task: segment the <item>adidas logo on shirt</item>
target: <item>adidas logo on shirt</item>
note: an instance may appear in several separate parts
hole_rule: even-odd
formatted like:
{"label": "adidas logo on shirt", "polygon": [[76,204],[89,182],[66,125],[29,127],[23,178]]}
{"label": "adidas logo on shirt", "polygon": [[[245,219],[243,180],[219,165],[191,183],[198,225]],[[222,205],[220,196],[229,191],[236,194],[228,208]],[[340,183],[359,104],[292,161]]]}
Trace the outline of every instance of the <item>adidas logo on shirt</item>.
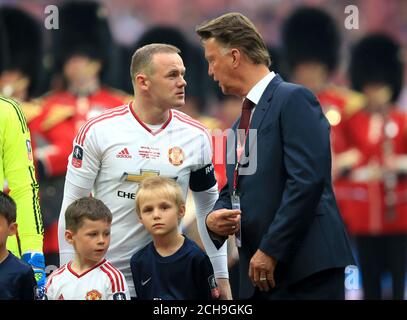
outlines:
{"label": "adidas logo on shirt", "polygon": [[127,148],[125,148],[119,152],[116,156],[116,158],[132,158],[132,157],[129,152]]}

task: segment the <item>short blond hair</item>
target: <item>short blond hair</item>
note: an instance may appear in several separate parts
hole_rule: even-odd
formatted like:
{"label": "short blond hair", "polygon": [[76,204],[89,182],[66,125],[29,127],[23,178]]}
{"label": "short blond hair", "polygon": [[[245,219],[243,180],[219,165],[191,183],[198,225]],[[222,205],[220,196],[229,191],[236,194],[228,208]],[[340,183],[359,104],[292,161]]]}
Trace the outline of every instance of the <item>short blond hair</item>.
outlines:
{"label": "short blond hair", "polygon": [[169,44],[159,43],[153,43],[141,47],[136,50],[132,57],[130,69],[130,75],[133,83],[135,75],[143,71],[146,72],[153,73],[154,71],[151,64],[152,59],[155,54],[160,53],[171,53],[180,54],[181,50],[174,46]]}
{"label": "short blond hair", "polygon": [[226,48],[237,48],[243,51],[253,64],[265,64],[268,68],[271,64],[271,59],[266,45],[262,37],[252,22],[245,16],[240,13],[232,12],[233,13],[228,13],[214,19],[207,21],[196,27],[197,34],[204,40],[213,38]]}
{"label": "short blond hair", "polygon": [[185,205],[184,196],[183,198],[182,190],[178,183],[172,179],[164,177],[158,176],[145,178],[140,184],[135,196],[136,208],[137,215],[140,217],[141,213],[140,207],[144,199],[152,195],[155,197],[158,196],[167,198],[175,202],[178,209]]}

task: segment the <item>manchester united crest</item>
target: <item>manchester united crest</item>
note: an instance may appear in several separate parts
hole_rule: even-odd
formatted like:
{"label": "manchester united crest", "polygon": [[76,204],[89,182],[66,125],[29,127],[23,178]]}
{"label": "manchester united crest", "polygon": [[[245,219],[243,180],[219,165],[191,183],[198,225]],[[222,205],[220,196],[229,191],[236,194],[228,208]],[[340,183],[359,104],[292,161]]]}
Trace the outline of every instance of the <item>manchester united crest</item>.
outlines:
{"label": "manchester united crest", "polygon": [[172,147],[174,148],[170,148],[168,152],[169,162],[175,166],[177,166],[182,165],[183,161],[184,161],[185,157],[184,151],[179,147]]}
{"label": "manchester united crest", "polygon": [[93,291],[89,291],[86,295],[86,300],[102,300],[102,294],[96,290],[91,290]]}

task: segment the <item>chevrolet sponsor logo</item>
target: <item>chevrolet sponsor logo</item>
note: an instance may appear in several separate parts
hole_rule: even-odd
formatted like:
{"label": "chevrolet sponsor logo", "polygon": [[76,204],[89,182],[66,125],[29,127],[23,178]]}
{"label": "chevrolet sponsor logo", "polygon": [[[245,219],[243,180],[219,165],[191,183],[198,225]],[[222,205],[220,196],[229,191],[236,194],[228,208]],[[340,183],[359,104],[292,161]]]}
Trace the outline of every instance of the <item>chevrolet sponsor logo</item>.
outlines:
{"label": "chevrolet sponsor logo", "polygon": [[140,172],[139,174],[131,173],[126,173],[128,172],[123,173],[122,180],[123,181],[127,181],[139,183],[143,181],[146,178],[160,175],[160,171],[154,170],[140,170]]}
{"label": "chevrolet sponsor logo", "polygon": [[127,192],[119,190],[118,189],[117,196],[121,198],[125,198],[135,200],[135,193]]}

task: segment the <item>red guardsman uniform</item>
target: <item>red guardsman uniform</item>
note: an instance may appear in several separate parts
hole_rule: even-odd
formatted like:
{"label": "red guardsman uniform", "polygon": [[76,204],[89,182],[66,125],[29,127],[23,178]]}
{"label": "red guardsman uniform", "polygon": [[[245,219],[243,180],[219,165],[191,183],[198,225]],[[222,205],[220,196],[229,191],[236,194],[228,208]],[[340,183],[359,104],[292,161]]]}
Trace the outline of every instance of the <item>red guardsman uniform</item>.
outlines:
{"label": "red guardsman uniform", "polygon": [[[213,155],[212,160],[218,185],[218,189],[221,190],[227,181],[226,172],[225,149],[226,151],[226,136],[221,140],[223,140],[222,145],[217,145],[222,142],[216,140],[216,134],[211,130],[218,130],[218,131],[222,130],[222,122],[213,117],[207,116],[200,116],[197,118],[212,134],[212,139]],[[217,131],[214,132],[217,133]]]}
{"label": "red guardsman uniform", "polygon": [[72,142],[77,132],[83,123],[90,118],[98,115],[107,109],[119,106],[130,101],[132,97],[119,91],[106,88],[102,88],[88,96],[82,97],[78,97],[67,91],[55,92],[43,98],[42,103],[42,113],[30,123],[30,128],[34,134],[42,136],[49,145],[44,154],[39,157],[43,162],[47,176],[54,176],[65,175],[67,165],[68,157],[72,150]]}
{"label": "red guardsman uniform", "polygon": [[[391,111],[387,118],[378,114],[373,114],[362,110],[358,112],[345,122],[346,137],[351,147],[356,148],[360,154],[360,159],[352,169],[348,179],[342,179],[336,182],[336,194],[345,221],[351,233],[357,235],[384,235],[405,233],[407,229],[407,180],[405,175],[407,167],[407,115],[396,111]],[[383,170],[385,157],[389,157],[397,169],[395,174]]]}
{"label": "red guardsman uniform", "polygon": [[316,95],[331,126],[331,147],[334,154],[341,153],[348,149],[343,131],[343,122],[363,106],[363,100],[362,95],[346,88],[333,85],[330,85]]}
{"label": "red guardsman uniform", "polygon": [[[316,95],[331,126],[331,139],[332,161],[332,173],[334,182],[341,178],[340,175],[342,169],[351,165],[358,160],[358,156],[354,148],[350,148],[347,143],[344,131],[344,125],[345,121],[359,110],[363,108],[365,102],[364,101],[363,95],[347,88],[333,85],[330,85]],[[337,204],[341,207],[340,203]]]}

